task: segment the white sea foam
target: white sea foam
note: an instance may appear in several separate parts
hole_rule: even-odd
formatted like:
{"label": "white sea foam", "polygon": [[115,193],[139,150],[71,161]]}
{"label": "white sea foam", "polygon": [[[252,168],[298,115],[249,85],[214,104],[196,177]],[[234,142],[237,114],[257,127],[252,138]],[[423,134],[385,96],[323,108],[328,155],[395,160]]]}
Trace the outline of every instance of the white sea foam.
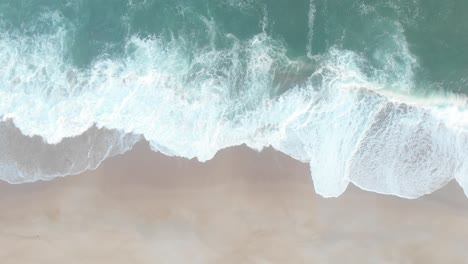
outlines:
{"label": "white sea foam", "polygon": [[60,143],[51,145],[46,143],[39,137],[29,137],[25,136],[13,125],[11,121],[0,122],[0,170],[1,179],[10,183],[17,183],[32,182],[40,180],[50,180],[57,177],[69,175],[75,175],[90,169],[95,169],[104,160],[110,157],[126,152],[137,142],[141,139],[141,136],[121,133],[120,131],[100,129],[93,127],[84,133],[76,137],[63,139]]}
{"label": "white sea foam", "polygon": [[[94,168],[105,158],[128,150],[143,135],[150,143],[152,149],[168,155],[209,160],[222,148],[244,144],[256,150],[270,146],[310,165],[316,191],[326,197],[339,196],[351,182],[366,190],[412,198],[434,191],[454,178],[468,191],[468,118],[466,102],[454,104],[449,100],[421,104],[404,95],[405,102],[384,92],[380,88],[412,84],[411,71],[415,62],[399,38],[395,44],[404,60],[395,59],[394,55],[380,54],[379,59],[388,61],[388,75],[365,75],[360,67],[366,62],[354,52],[333,48],[324,56],[303,62],[289,59],[283,46],[263,32],[247,41],[241,41],[230,35],[231,47],[224,50],[206,49],[187,56],[182,39],[165,42],[155,38],[130,37],[121,58],[97,59],[89,68],[78,69],[64,59],[66,31],[60,29],[49,35],[23,36],[4,32],[0,39],[0,114],[4,120],[11,120],[24,136],[41,136],[44,142],[38,138],[21,137],[12,132],[5,132],[0,140],[2,179],[14,183],[28,182],[76,173]],[[14,131],[9,122],[4,122],[2,130]],[[12,136],[20,139],[12,142]],[[407,62],[400,65],[394,61]]]}
{"label": "white sea foam", "polygon": [[313,52],[312,48],[313,40],[314,25],[315,21],[315,16],[316,10],[314,0],[309,0],[308,22],[308,30],[309,28],[308,35],[308,42],[306,46],[307,54],[308,57],[312,57]]}

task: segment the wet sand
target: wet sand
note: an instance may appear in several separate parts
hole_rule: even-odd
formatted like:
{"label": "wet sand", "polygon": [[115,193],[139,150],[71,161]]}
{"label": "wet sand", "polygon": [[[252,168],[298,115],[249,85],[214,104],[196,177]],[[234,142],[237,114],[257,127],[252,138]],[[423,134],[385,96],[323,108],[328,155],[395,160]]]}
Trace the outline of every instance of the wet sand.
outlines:
{"label": "wet sand", "polygon": [[129,153],[107,160],[97,170],[48,182],[18,185],[0,183],[0,264],[43,263],[159,263],[235,264],[304,263],[399,263],[468,263],[468,201],[459,186],[453,183],[435,193],[417,200],[408,200],[365,192],[351,186],[344,195],[336,199],[324,199],[314,193],[307,164],[302,164],[272,150],[259,153],[240,147],[223,150],[211,161],[204,163],[177,158],[171,158],[152,152],[142,143]]}

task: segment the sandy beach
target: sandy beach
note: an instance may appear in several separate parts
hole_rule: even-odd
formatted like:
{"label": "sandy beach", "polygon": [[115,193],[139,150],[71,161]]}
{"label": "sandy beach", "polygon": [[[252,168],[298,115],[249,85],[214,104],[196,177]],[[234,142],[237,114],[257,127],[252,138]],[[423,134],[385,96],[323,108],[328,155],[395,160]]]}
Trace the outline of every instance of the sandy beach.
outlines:
{"label": "sandy beach", "polygon": [[366,192],[350,186],[344,195],[335,199],[324,199],[314,193],[308,166],[270,149],[260,153],[241,147],[223,150],[212,160],[205,163],[178,158],[171,158],[150,151],[146,144],[141,143],[128,153],[105,161],[97,170],[48,182],[17,185],[0,183],[0,259],[2,264],[42,263],[125,263],[192,264],[355,263],[468,263],[468,201],[457,184],[453,183],[432,194],[416,200],[409,200]]}

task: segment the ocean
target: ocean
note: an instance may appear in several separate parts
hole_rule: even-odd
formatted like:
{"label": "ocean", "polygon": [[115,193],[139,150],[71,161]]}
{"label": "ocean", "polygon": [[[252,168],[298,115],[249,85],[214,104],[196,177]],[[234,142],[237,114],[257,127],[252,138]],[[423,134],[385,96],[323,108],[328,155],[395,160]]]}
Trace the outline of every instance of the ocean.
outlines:
{"label": "ocean", "polygon": [[153,150],[168,155],[203,161],[212,159],[220,149],[242,145],[258,150],[269,146],[309,165],[315,191],[326,198],[340,196],[351,183],[365,190],[408,198],[416,198],[435,191],[454,179],[468,192],[468,16],[468,1],[462,0],[371,0],[171,0],[0,0],[0,179],[12,183],[24,183],[77,174],[97,167],[103,160],[130,150],[138,141],[147,140]]}

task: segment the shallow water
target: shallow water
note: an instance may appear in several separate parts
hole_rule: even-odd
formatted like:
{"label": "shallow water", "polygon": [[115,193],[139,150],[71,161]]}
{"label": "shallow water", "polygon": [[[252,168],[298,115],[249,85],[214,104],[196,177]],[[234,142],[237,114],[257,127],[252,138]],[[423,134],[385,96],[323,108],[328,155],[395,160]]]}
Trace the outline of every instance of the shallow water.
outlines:
{"label": "shallow water", "polygon": [[[357,1],[298,0],[294,1],[215,1],[207,0],[191,1],[137,0],[95,1],[85,0],[53,1],[2,0],[0,4],[0,114],[3,118],[0,160],[3,180],[14,184],[75,174],[96,167],[106,158],[126,151],[143,137],[149,141],[153,150],[172,156],[209,160],[222,148],[244,144],[257,150],[270,146],[310,165],[316,192],[327,197],[339,196],[351,182],[366,190],[412,198],[433,192],[455,178],[463,188],[468,189],[468,111],[466,94],[468,90],[468,21],[464,15],[468,9],[467,1]],[[53,161],[40,159],[52,153]]]}

